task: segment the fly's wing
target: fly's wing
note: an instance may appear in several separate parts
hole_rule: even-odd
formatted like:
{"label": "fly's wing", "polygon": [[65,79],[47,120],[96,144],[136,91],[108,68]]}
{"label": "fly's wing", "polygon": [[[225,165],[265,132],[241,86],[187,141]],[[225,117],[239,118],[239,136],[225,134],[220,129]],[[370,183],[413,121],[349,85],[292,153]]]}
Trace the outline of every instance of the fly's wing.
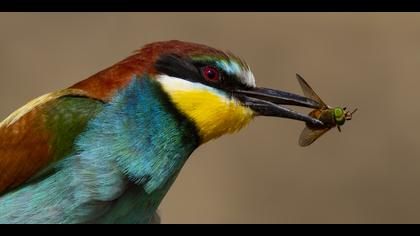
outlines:
{"label": "fly's wing", "polygon": [[322,105],[322,108],[329,108],[327,104],[322,101],[322,100],[309,85],[299,74],[296,74],[296,77],[302,89],[305,96],[312,99],[316,101]]}
{"label": "fly's wing", "polygon": [[0,123],[0,196],[8,191],[16,188],[38,175],[48,166],[53,163],[68,156],[73,150],[74,142],[75,138],[83,131],[89,120],[93,118],[102,108],[104,104],[102,101],[89,97],[83,90],[73,89],[66,89],[58,92],[51,93],[35,99],[12,114],[7,119]]}
{"label": "fly's wing", "polygon": [[305,127],[301,133],[300,137],[299,138],[299,145],[305,147],[305,146],[309,146],[311,144],[321,136],[327,132],[331,128],[316,129],[312,129],[306,126]]}

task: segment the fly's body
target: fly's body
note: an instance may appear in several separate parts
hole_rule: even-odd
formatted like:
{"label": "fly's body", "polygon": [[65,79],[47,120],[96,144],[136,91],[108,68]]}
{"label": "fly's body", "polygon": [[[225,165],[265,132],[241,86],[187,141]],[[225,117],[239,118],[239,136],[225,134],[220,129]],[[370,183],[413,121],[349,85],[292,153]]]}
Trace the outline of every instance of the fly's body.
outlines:
{"label": "fly's body", "polygon": [[296,75],[298,81],[305,95],[321,104],[319,108],[312,110],[308,115],[323,122],[323,125],[315,125],[310,123],[306,123],[306,126],[302,132],[299,138],[299,144],[302,146],[307,146],[311,144],[321,136],[332,128],[337,127],[340,132],[341,132],[340,126],[344,125],[346,120],[351,120],[353,114],[358,110],[356,109],[351,112],[345,111],[348,109],[346,108],[337,107],[333,108],[327,105],[314,91],[309,85],[300,75]]}

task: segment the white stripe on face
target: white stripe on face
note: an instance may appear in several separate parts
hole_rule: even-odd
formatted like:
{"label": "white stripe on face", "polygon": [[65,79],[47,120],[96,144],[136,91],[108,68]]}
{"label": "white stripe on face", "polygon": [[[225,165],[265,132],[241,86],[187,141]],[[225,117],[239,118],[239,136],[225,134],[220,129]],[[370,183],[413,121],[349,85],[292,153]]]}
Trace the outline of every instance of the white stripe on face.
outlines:
{"label": "white stripe on face", "polygon": [[244,84],[251,87],[256,87],[255,77],[254,76],[249,67],[248,68],[244,68],[239,65],[236,61],[229,60],[229,61],[222,60],[217,62],[217,65],[221,68],[227,73],[239,77]]}
{"label": "white stripe on face", "polygon": [[156,76],[157,81],[159,81],[166,91],[170,92],[171,91],[182,91],[201,90],[205,90],[219,95],[220,97],[224,99],[228,99],[228,98],[227,94],[223,91],[203,84],[199,82],[193,82],[179,78],[166,75],[162,74],[160,74]]}

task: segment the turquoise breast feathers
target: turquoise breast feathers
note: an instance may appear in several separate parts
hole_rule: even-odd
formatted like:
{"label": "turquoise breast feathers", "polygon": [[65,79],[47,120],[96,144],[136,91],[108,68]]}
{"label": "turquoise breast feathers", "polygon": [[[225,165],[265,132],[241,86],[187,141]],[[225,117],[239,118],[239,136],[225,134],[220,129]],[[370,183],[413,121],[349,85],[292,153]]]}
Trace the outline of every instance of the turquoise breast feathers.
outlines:
{"label": "turquoise breast feathers", "polygon": [[[168,97],[162,90],[159,84],[149,77],[134,77],[129,85],[118,93],[107,105],[90,99],[84,101],[85,107],[98,110],[96,117],[89,122],[85,130],[76,140],[71,155],[44,170],[44,174],[12,192],[0,197],[0,223],[93,223],[148,223],[153,216],[158,206],[187,159],[199,144],[199,138],[193,123],[187,119],[174,108]],[[84,99],[68,97],[67,99]]]}

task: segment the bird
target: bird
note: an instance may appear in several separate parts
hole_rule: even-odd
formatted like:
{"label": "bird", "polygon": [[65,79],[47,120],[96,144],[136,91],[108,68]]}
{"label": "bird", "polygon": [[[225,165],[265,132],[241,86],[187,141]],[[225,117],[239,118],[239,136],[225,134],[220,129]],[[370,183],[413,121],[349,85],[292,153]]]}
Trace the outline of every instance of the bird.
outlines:
{"label": "bird", "polygon": [[256,86],[254,74],[244,60],[227,51],[196,43],[173,40],[148,43],[123,60],[67,88],[36,98],[14,112],[0,123],[0,223],[7,224],[146,224],[155,222],[158,207],[191,154],[200,146],[223,135],[238,132],[257,116],[268,116],[292,119],[315,125],[324,125],[320,121],[308,115],[299,113],[283,105],[317,108],[321,106],[317,101],[293,93]]}

